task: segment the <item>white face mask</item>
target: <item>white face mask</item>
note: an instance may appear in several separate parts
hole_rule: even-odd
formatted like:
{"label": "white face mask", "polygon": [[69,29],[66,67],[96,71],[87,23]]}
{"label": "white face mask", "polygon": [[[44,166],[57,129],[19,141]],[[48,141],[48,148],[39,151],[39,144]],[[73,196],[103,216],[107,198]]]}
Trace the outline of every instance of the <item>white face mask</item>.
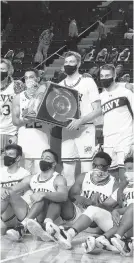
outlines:
{"label": "white face mask", "polygon": [[130,172],[125,172],[125,176],[128,181],[130,182],[134,182],[134,172],[132,171],[128,171]]}
{"label": "white face mask", "polygon": [[35,89],[37,88],[37,82],[34,80],[26,80],[25,83],[27,88],[30,89],[30,88]]}

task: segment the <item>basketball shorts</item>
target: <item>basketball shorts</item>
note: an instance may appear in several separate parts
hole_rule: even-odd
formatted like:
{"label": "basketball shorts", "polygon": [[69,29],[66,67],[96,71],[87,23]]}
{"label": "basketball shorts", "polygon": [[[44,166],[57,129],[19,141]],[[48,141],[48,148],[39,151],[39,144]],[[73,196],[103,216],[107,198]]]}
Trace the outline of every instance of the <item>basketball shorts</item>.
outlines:
{"label": "basketball shorts", "polygon": [[95,126],[92,124],[87,124],[89,125],[84,125],[79,128],[79,130],[74,131],[70,131],[65,128],[63,128],[62,133],[62,151],[61,156],[63,161],[71,161],[75,159],[79,159],[79,158],[84,161],[87,160],[92,160],[95,148]]}
{"label": "basketball shorts", "polygon": [[119,167],[124,167],[124,161],[126,157],[131,150],[132,140],[133,139],[131,135],[129,137],[129,135],[124,138],[118,135],[114,135],[110,136],[104,137],[104,151],[109,154],[112,159],[112,163],[110,169],[115,169]]}
{"label": "basketball shorts", "polygon": [[46,128],[44,131],[44,132],[34,128],[29,128],[21,127],[18,132],[18,144],[22,147],[25,158],[29,159],[30,158],[37,159],[41,158],[42,152],[45,150],[50,148],[50,130],[47,124],[46,123]]}

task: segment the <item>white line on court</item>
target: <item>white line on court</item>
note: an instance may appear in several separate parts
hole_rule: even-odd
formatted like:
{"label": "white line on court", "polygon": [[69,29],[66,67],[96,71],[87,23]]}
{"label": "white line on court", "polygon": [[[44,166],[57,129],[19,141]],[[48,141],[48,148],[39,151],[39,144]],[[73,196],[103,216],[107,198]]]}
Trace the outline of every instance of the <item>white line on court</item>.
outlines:
{"label": "white line on court", "polygon": [[48,249],[51,249],[57,245],[55,244],[53,245],[52,245],[48,247],[33,251],[20,255],[19,255],[15,257],[9,258],[1,260],[0,261],[1,263],[10,261],[16,259],[26,256],[31,255],[38,252],[45,251]]}

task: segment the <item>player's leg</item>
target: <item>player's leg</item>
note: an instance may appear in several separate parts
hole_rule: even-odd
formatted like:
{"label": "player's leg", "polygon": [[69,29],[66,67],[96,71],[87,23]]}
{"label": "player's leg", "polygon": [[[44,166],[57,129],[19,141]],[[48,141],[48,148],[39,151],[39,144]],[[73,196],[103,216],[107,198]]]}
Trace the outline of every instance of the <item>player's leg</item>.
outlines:
{"label": "player's leg", "polygon": [[39,224],[36,222],[32,220],[29,220],[28,223],[28,228],[31,233],[35,236],[39,236],[44,242],[46,239],[46,232],[48,237],[56,242],[59,242],[62,237],[60,234],[61,229],[55,224],[53,222],[60,216],[64,221],[67,220],[67,223],[73,223],[74,218],[78,217],[77,216],[77,213],[73,204],[69,199],[67,202],[61,203],[51,203],[49,204],[46,216],[46,218],[43,224]]}
{"label": "player's leg", "polygon": [[74,161],[77,156],[78,159],[78,154],[77,149],[75,143],[73,139],[70,139],[66,140],[62,140],[62,153],[61,153],[63,164],[63,169],[62,173],[66,179],[67,181],[67,186],[70,187],[74,184],[75,180],[75,175],[76,161]]}
{"label": "player's leg", "polygon": [[0,230],[1,236],[5,235],[7,230],[7,226],[5,222],[4,223],[2,219],[0,219]]}
{"label": "player's leg", "polygon": [[[122,239],[125,234],[130,230],[132,230],[133,226],[133,211],[134,205],[132,204],[130,204],[127,208],[127,209],[123,216],[122,217],[119,227],[118,227],[116,232],[113,238],[111,238],[111,241],[114,246],[119,250],[121,254],[125,255],[129,254],[131,249],[130,250],[129,243],[128,245],[125,241],[125,239]],[[131,234],[133,235],[133,230]]]}
{"label": "player's leg", "polygon": [[[69,230],[63,230],[63,233],[61,241],[60,239],[62,246],[63,246],[68,249],[71,248],[71,244],[72,240],[77,234],[91,226],[92,222],[94,221],[103,231],[108,230],[112,227],[112,220],[110,212],[100,208],[92,206],[89,206],[85,211],[76,221]],[[105,222],[104,219],[104,218],[106,218]]]}
{"label": "player's leg", "polygon": [[75,141],[81,161],[81,172],[88,172],[92,170],[92,160],[95,149],[95,126],[91,124],[86,127],[79,129],[77,136],[75,140]]}
{"label": "player's leg", "polygon": [[[15,193],[13,193],[10,195],[9,202],[10,206],[11,206],[13,211],[19,222],[22,222],[26,217],[28,213],[28,209],[29,209],[28,205],[22,197]],[[18,240],[24,235],[26,231],[25,227],[21,224],[18,223],[16,227],[15,228],[15,229],[8,230],[7,233],[10,237],[10,238],[14,240]]]}

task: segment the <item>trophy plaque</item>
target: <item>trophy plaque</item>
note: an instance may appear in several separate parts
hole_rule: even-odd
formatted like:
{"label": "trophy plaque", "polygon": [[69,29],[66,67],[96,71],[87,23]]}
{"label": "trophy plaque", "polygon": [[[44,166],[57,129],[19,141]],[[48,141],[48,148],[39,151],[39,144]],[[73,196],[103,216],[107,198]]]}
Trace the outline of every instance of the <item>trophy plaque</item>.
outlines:
{"label": "trophy plaque", "polygon": [[55,83],[49,81],[49,82],[44,83],[46,84],[40,86],[35,95],[30,101],[28,107],[25,111],[24,116],[27,118],[35,120],[44,121],[44,122],[56,124],[57,126],[66,127],[70,122],[69,118],[74,118],[78,119],[80,117],[79,104],[79,96],[78,91],[69,88],[63,87]]}

